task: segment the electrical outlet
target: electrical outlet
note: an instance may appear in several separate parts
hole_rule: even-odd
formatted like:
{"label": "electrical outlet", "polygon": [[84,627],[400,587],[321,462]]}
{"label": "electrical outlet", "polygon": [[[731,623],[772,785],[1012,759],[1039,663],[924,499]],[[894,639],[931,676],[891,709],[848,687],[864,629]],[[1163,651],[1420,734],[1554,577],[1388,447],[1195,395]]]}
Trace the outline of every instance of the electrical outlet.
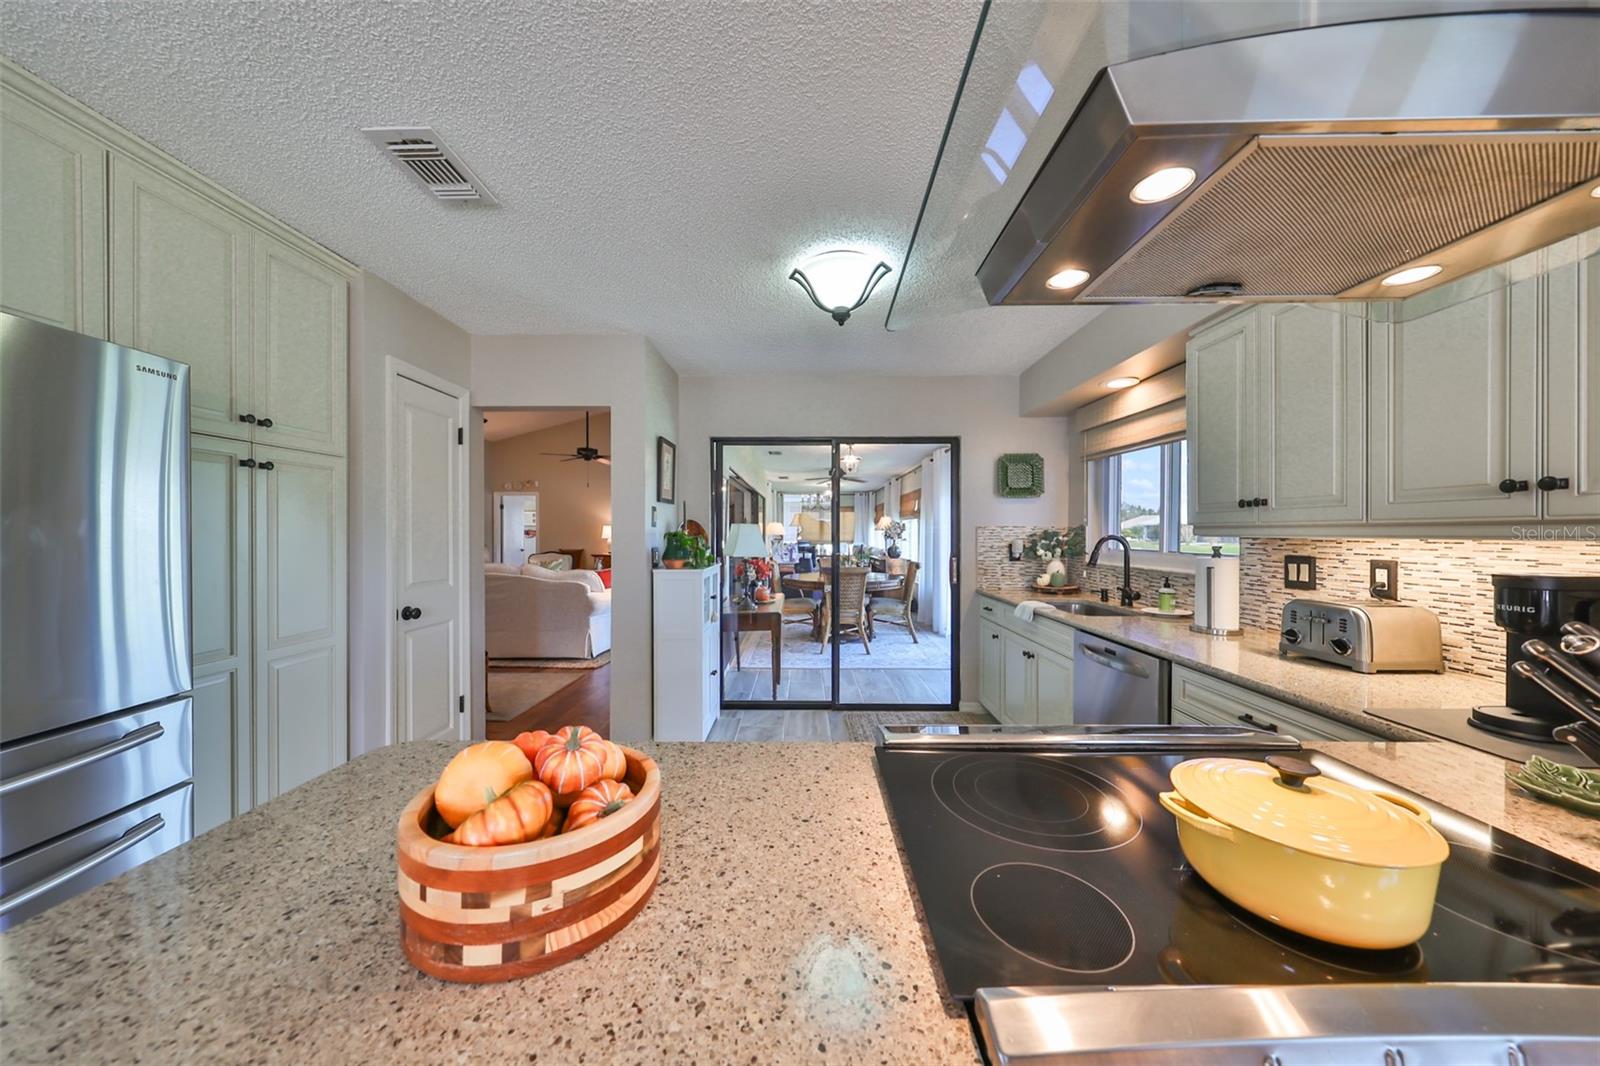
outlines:
{"label": "electrical outlet", "polygon": [[1284,587],[1288,589],[1303,590],[1315,590],[1317,586],[1317,560],[1315,556],[1297,555],[1287,555],[1284,560]]}
{"label": "electrical outlet", "polygon": [[1399,565],[1396,560],[1375,560],[1369,560],[1369,592],[1373,598],[1392,600],[1399,600],[1398,589]]}

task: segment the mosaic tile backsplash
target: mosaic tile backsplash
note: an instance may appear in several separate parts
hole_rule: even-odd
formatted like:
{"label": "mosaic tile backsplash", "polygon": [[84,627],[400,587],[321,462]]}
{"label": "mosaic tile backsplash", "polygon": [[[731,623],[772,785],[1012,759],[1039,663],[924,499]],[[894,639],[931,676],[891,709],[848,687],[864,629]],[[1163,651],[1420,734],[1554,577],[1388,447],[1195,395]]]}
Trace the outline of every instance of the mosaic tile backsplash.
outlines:
{"label": "mosaic tile backsplash", "polygon": [[[1367,601],[1368,561],[1374,558],[1399,561],[1399,601],[1431,608],[1440,618],[1447,668],[1502,679],[1506,636],[1493,622],[1491,574],[1503,573],[1600,574],[1600,542],[1513,540],[1374,539],[1326,540],[1322,539],[1244,538],[1241,547],[1241,621],[1244,626],[1277,629],[1283,605],[1293,597]],[[1283,589],[1283,557],[1288,554],[1316,556],[1319,588],[1311,592]]]}
{"label": "mosaic tile backsplash", "polygon": [[[1248,627],[1277,630],[1285,602],[1294,597],[1358,601],[1366,601],[1369,559],[1398,560],[1400,601],[1427,607],[1440,616],[1446,668],[1498,679],[1503,677],[1504,633],[1493,624],[1491,575],[1495,573],[1600,574],[1600,542],[1512,540],[1244,538],[1241,543],[1241,622]],[[977,528],[977,572],[980,586],[1027,590],[1045,565],[1032,557],[1011,563],[1007,545],[1037,531],[1032,527],[985,526]],[[1152,605],[1163,578],[1170,576],[1182,610],[1194,608],[1193,578],[1151,569],[1134,569],[1133,584],[1142,594],[1140,605]],[[1314,555],[1318,565],[1318,587],[1314,592],[1284,589],[1282,576],[1284,555]],[[1071,559],[1068,566],[1069,580],[1089,590],[1120,585],[1120,567],[1101,565],[1085,571],[1082,559]]]}

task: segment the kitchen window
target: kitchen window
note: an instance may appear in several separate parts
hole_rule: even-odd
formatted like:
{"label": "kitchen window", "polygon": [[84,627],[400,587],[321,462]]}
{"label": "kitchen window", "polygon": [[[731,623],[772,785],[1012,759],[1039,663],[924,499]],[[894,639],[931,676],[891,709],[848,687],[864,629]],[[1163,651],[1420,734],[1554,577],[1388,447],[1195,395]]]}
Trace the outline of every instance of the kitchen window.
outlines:
{"label": "kitchen window", "polygon": [[1213,546],[1221,546],[1224,555],[1239,555],[1237,537],[1204,537],[1195,535],[1190,514],[1186,439],[1139,447],[1103,456],[1089,462],[1090,516],[1090,545],[1101,535],[1120,532],[1137,554],[1135,562],[1153,566],[1168,563],[1188,569],[1187,557],[1212,554]]}

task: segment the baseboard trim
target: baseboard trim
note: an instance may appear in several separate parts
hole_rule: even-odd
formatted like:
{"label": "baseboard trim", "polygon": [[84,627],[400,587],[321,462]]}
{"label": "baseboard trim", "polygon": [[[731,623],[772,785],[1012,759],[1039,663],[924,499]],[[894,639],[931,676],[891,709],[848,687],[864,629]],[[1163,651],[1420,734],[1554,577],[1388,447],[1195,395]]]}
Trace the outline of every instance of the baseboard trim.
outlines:
{"label": "baseboard trim", "polygon": [[974,700],[961,700],[958,705],[959,711],[969,713],[990,713],[982,706],[981,702]]}

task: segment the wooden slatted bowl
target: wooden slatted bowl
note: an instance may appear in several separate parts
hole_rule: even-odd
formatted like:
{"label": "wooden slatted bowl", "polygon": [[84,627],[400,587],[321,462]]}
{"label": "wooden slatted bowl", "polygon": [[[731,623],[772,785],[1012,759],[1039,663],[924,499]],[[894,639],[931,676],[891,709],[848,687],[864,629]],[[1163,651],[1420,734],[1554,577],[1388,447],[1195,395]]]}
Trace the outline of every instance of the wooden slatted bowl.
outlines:
{"label": "wooden slatted bowl", "polygon": [[399,820],[397,841],[398,885],[404,951],[416,968],[439,979],[461,982],[495,982],[523,977],[559,966],[589,951],[621,930],[643,908],[656,884],[660,867],[660,775],[655,761],[640,752],[623,747],[627,762],[626,782],[636,797],[612,814],[576,831],[514,845],[479,848],[446,843],[429,832],[438,826],[431,785],[409,802]]}

